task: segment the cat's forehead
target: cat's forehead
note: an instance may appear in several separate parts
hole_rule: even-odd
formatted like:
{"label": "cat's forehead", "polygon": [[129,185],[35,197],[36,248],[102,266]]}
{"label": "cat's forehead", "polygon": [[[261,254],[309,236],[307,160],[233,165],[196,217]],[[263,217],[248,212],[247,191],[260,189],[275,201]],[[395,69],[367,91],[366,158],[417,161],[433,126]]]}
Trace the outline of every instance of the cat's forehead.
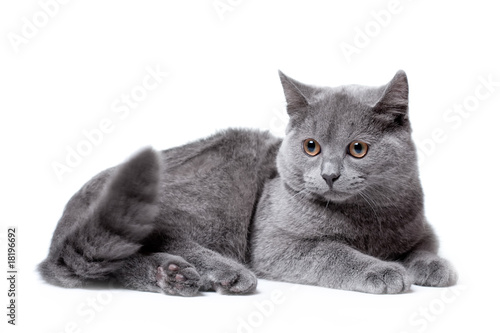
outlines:
{"label": "cat's forehead", "polygon": [[342,122],[356,123],[369,116],[373,107],[377,102],[384,91],[378,88],[356,85],[345,86],[329,88],[322,88],[316,93],[310,104],[313,110],[312,117],[328,123],[344,123]]}
{"label": "cat's forehead", "polygon": [[348,85],[339,87],[327,88],[323,88],[318,91],[311,102],[312,111],[306,119],[305,124],[305,130],[319,136],[326,136],[330,139],[334,139],[334,137],[347,137],[363,131],[371,122],[371,116],[372,108],[380,98],[383,92],[380,87],[370,87],[358,85]]}
{"label": "cat's forehead", "polygon": [[315,96],[314,102],[326,105],[336,106],[351,105],[362,105],[370,107],[374,106],[383,94],[383,87],[374,87],[359,85],[343,85],[345,86],[321,88]]}

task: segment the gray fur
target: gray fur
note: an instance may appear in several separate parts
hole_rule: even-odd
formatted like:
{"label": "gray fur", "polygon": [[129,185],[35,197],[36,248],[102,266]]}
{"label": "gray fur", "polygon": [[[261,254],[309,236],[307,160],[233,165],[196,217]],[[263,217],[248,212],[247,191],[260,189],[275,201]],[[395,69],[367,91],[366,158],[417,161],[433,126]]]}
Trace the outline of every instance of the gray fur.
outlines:
{"label": "gray fur", "polygon": [[[280,73],[290,119],[285,138],[281,140],[265,132],[246,130],[226,130],[206,139],[157,153],[150,149],[143,150],[129,161],[96,176],[71,198],[55,231],[48,257],[39,267],[43,277],[51,283],[67,287],[77,287],[93,281],[115,280],[127,288],[185,296],[196,295],[198,291],[214,290],[226,294],[248,294],[256,289],[257,277],[372,293],[400,293],[408,290],[411,284],[431,286],[449,286],[456,282],[458,276],[447,261],[437,256],[437,240],[424,215],[422,194],[408,115],[408,86],[405,73],[400,70],[389,84],[381,87],[347,86],[328,88],[305,85]],[[354,139],[369,143],[368,154],[359,159],[347,154],[347,147]],[[321,146],[321,152],[315,156],[306,155],[303,146],[304,139],[314,138]]]}

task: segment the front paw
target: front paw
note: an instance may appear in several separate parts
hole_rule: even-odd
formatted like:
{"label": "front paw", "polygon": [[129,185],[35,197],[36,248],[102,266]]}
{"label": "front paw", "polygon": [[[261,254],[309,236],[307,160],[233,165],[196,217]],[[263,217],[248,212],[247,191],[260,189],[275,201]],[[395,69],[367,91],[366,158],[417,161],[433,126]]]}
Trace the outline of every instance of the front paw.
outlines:
{"label": "front paw", "polygon": [[248,269],[238,264],[234,263],[234,265],[220,264],[209,272],[208,276],[210,288],[210,290],[214,290],[222,294],[251,294],[256,290],[257,282],[257,276]]}
{"label": "front paw", "polygon": [[414,284],[423,286],[440,287],[447,287],[456,284],[458,276],[451,264],[446,260],[437,256],[415,259],[409,266],[408,269],[412,277]]}
{"label": "front paw", "polygon": [[395,263],[382,262],[373,265],[363,272],[361,276],[360,283],[353,289],[363,292],[377,294],[395,294],[404,292],[409,290],[411,285],[411,281],[408,273],[402,265]]}

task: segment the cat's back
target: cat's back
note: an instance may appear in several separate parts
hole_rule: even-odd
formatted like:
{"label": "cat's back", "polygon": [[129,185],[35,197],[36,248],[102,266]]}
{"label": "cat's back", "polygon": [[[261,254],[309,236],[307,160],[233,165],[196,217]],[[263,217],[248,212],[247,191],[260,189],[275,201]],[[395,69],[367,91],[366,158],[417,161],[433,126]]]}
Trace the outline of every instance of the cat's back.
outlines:
{"label": "cat's back", "polygon": [[[245,247],[247,231],[257,201],[266,181],[276,176],[276,156],[282,140],[265,131],[242,129],[228,129],[206,138],[178,147],[163,151],[162,156],[163,171],[162,178],[161,211],[158,221],[170,233],[179,233],[192,239],[205,246],[233,257],[240,257],[242,251]],[[176,234],[171,236],[177,238],[180,234]],[[223,243],[225,248],[219,248]]]}
{"label": "cat's back", "polygon": [[185,145],[162,151],[162,195],[163,203],[170,206],[184,203],[190,205],[197,201],[196,206],[205,208],[209,205],[213,205],[222,200],[226,200],[226,208],[231,208],[231,202],[237,199],[248,201],[245,197],[254,197],[256,191],[261,188],[266,179],[273,178],[276,173],[276,156],[282,140],[265,131],[242,129],[227,129],[211,136]]}
{"label": "cat's back", "polygon": [[228,129],[219,132],[209,137],[192,142],[185,145],[169,149],[162,151],[162,160],[165,167],[165,173],[169,178],[176,177],[190,177],[197,173],[203,173],[216,167],[221,167],[221,165],[229,165],[237,168],[258,166],[275,168],[275,158],[280,144],[282,140],[273,136],[267,131],[263,131],[247,129]]}

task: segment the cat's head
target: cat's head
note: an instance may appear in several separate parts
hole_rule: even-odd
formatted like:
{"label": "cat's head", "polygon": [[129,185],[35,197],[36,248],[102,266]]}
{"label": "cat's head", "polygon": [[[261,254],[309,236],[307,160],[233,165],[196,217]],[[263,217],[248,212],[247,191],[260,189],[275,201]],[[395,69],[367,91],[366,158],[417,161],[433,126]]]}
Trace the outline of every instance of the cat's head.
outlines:
{"label": "cat's head", "polygon": [[286,184],[296,191],[317,199],[333,202],[344,202],[361,197],[369,198],[377,195],[379,199],[386,197],[388,201],[399,191],[403,190],[418,176],[415,147],[411,138],[411,129],[408,116],[408,84],[406,74],[400,70],[389,83],[380,87],[373,87],[354,85],[335,87],[317,87],[304,84],[290,78],[280,72],[280,77],[284,90],[290,119],[283,142],[278,155],[278,170]]}

